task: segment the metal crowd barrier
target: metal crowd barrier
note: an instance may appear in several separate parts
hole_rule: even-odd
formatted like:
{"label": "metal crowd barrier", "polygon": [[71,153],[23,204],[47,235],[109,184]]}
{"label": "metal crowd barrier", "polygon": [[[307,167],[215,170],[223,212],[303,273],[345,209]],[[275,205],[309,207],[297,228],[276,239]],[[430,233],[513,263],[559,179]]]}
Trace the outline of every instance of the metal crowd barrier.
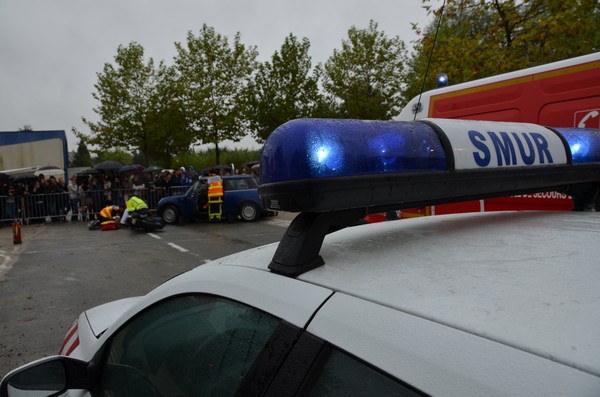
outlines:
{"label": "metal crowd barrier", "polygon": [[[133,193],[133,189],[113,189],[109,191],[99,190],[89,190],[72,202],[67,192],[40,194],[31,194],[23,196],[0,196],[0,222],[11,223],[15,220],[19,220],[22,224],[64,221],[85,221],[96,219],[101,209],[108,205],[124,205],[126,201]],[[155,210],[159,201],[162,197],[174,195],[183,194],[188,190],[190,186],[176,186],[167,188],[138,189],[138,194],[148,205],[151,210]]]}

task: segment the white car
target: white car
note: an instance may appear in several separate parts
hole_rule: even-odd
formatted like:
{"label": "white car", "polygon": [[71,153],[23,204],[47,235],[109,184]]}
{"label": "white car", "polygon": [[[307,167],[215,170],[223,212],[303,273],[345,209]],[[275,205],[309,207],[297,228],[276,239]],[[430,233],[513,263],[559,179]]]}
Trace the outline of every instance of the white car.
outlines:
{"label": "white car", "polygon": [[[596,191],[600,177],[600,130],[549,130],[532,124],[467,122],[429,119],[423,122],[370,122],[341,120],[296,120],[279,127],[267,142],[262,159],[261,192],[269,209],[301,212],[278,244],[263,246],[217,260],[175,277],[144,296],[117,301],[83,312],[66,337],[61,356],[49,357],[12,371],[1,381],[0,396],[40,395],[147,396],[397,396],[430,395],[455,396],[600,396],[600,214],[596,212],[505,212],[444,215],[354,226],[366,213],[425,204],[536,191],[570,185],[573,193]],[[586,142],[586,156],[573,143]]]}

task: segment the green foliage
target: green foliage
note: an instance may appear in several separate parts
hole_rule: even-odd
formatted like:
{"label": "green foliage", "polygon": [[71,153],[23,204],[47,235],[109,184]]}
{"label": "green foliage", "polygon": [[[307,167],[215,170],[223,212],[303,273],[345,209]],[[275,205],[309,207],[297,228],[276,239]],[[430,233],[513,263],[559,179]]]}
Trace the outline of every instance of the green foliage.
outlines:
{"label": "green foliage", "polygon": [[133,155],[121,149],[111,149],[109,150],[103,150],[98,152],[96,157],[93,159],[95,164],[105,161],[111,160],[120,162],[125,165],[134,163]]}
{"label": "green foliage", "polygon": [[352,27],[348,32],[348,40],[342,41],[342,50],[334,50],[334,55],[325,62],[323,88],[337,101],[339,116],[349,118],[386,120],[391,118],[399,113],[404,100],[401,94],[405,77],[404,65],[406,58],[406,51],[404,43],[397,37],[387,38],[385,34],[377,29],[378,24],[371,20],[368,28],[363,30]]}
{"label": "green foliage", "polygon": [[256,67],[257,50],[253,47],[246,48],[241,42],[240,33],[236,34],[231,46],[227,38],[215,32],[215,29],[204,24],[198,35],[188,32],[186,45],[175,43],[177,54],[175,58],[175,66],[179,73],[179,83],[182,88],[183,107],[187,116],[188,128],[192,133],[195,144],[215,144],[216,162],[220,161],[219,143],[225,140],[238,141],[248,133],[248,123],[245,117],[243,102],[243,95],[248,85],[253,71]]}
{"label": "green foliage", "polygon": [[290,34],[285,39],[280,51],[273,54],[271,61],[260,64],[253,80],[249,86],[246,107],[247,114],[255,139],[260,142],[264,142],[271,133],[280,125],[290,120],[305,117],[317,117],[329,112],[323,109],[327,106],[319,90],[318,84],[319,78],[318,69],[313,69],[311,59],[308,53],[310,46],[309,40],[304,37],[300,43],[294,35]]}
{"label": "green foliage", "polygon": [[[194,153],[188,152],[175,156],[172,160],[170,168],[175,169],[183,166],[187,169],[191,165],[199,172],[204,169],[208,169],[214,167],[218,163],[215,163],[216,153],[216,149],[207,149],[209,150]],[[221,161],[219,164],[234,164],[236,169],[240,169],[245,163],[258,160],[260,158],[260,154],[258,150],[253,150],[241,149],[231,150],[224,148],[220,152]]]}
{"label": "green foliage", "polygon": [[95,145],[100,151],[116,147],[122,148],[130,152],[141,151],[146,157],[144,163],[163,161],[176,152],[188,149],[191,140],[185,133],[185,118],[178,100],[179,92],[174,84],[174,71],[167,67],[162,62],[156,70],[152,59],[144,61],[144,50],[139,43],[130,43],[128,47],[119,46],[115,60],[116,66],[108,63],[104,65],[103,72],[99,73],[93,96],[99,104],[93,111],[99,115],[99,123],[83,119],[92,132],[91,136],[78,135],[89,144]]}
{"label": "green foliage", "polygon": [[[233,163],[237,166],[258,158],[258,153],[223,150],[219,146],[226,140],[238,141],[249,134],[262,143],[280,125],[291,119],[305,117],[338,117],[364,119],[389,119],[397,115],[406,101],[419,93],[428,67],[424,90],[435,88],[434,76],[442,72],[447,74],[451,83],[458,83],[600,50],[600,7],[597,0],[447,0],[430,65],[429,58],[433,44],[440,10],[434,10],[432,0],[421,0],[432,19],[426,27],[412,26],[420,36],[409,59],[404,44],[398,37],[388,38],[372,20],[367,29],[350,28],[342,46],[323,64],[312,66],[309,41],[289,34],[268,62],[258,63],[256,48],[243,45],[239,33],[230,41],[205,24],[196,36],[189,31],[185,43],[175,43],[176,54],[171,67],[161,61],[156,67],[152,59],[145,60],[143,46],[134,42],[125,47],[119,45],[113,64],[105,64],[92,94],[98,105],[93,110],[98,116],[98,123],[84,119],[92,134],[87,135],[73,129],[76,136],[102,158],[112,149],[120,149],[119,156],[132,156],[130,162],[174,168],[191,164],[198,169],[207,168],[219,163]],[[198,153],[191,151],[195,144],[214,144],[214,150]]]}
{"label": "green foliage", "polygon": [[[443,16],[424,89],[435,88],[435,75],[443,72],[448,75],[450,83],[459,83],[586,54],[600,50],[600,4],[595,0],[529,0],[525,1],[505,0],[484,1],[480,0],[449,0],[443,12]],[[405,98],[412,98],[420,92],[434,38],[440,10],[433,11],[430,0],[422,0],[425,6],[435,17],[425,29],[422,38],[416,43],[414,52],[409,64],[410,71],[405,94]]]}
{"label": "green foliage", "polygon": [[84,141],[80,140],[77,149],[71,162],[70,167],[91,167],[92,163],[90,153]]}

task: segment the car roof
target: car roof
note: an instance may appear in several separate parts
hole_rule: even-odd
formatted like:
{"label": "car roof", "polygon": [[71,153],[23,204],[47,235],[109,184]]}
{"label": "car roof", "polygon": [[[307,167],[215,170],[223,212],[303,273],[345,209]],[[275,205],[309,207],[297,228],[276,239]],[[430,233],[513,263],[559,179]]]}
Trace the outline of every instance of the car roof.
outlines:
{"label": "car roof", "polygon": [[[303,273],[297,279],[343,293],[488,339],[592,373],[600,376],[600,267],[597,259],[600,255],[600,213],[519,212],[460,214],[410,219],[353,227],[328,235],[321,250],[325,265]],[[253,267],[266,270],[276,248],[271,245],[221,259],[217,262]]]}

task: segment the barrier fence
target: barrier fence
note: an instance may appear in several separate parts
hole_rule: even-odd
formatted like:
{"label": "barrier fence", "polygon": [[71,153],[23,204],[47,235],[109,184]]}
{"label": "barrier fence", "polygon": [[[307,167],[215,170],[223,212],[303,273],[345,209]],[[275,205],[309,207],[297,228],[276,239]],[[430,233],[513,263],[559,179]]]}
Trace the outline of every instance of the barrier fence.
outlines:
{"label": "barrier fence", "polygon": [[[126,201],[133,193],[133,189],[113,189],[109,191],[99,190],[90,190],[80,195],[75,199],[71,199],[68,192],[6,196],[0,196],[0,222],[11,223],[15,220],[20,220],[22,224],[36,223],[67,220],[72,221],[84,221],[95,219],[102,208],[108,205],[124,205]],[[138,194],[148,205],[151,210],[155,210],[159,201],[162,197],[186,193],[190,186],[174,186],[166,188],[138,189]]]}

